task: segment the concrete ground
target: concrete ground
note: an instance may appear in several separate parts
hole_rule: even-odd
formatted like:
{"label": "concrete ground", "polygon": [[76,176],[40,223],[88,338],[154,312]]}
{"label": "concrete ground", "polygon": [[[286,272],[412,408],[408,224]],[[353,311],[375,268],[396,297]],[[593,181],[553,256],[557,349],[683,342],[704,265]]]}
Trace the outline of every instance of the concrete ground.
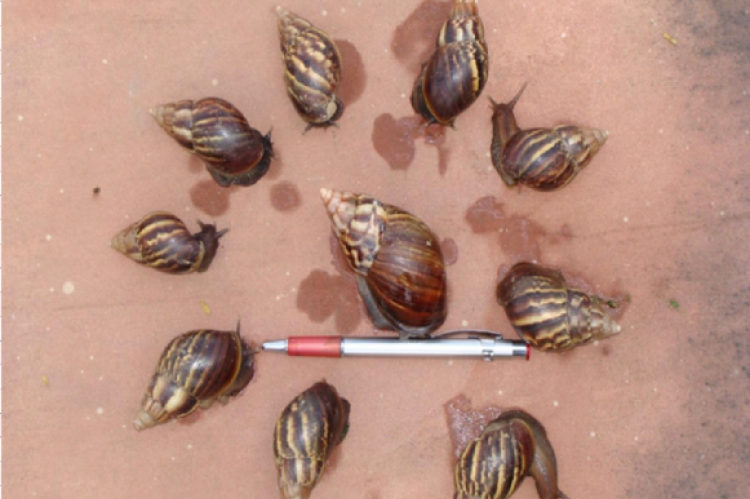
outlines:
{"label": "concrete ground", "polygon": [[[292,0],[284,5],[329,32],[339,43],[345,67],[341,95],[347,106],[339,128],[307,132],[284,92],[273,2],[267,0],[211,2],[5,1],[3,48],[3,324],[4,328],[3,491],[6,496],[66,499],[223,497],[267,499],[278,497],[272,451],[273,426],[282,409],[297,394],[323,377],[351,402],[351,430],[311,497],[333,499],[449,498],[453,494],[451,427],[465,395],[474,409],[523,407],[544,423],[558,456],[560,488],[572,498],[744,498],[750,496],[750,276],[750,175],[750,9],[743,1],[563,1],[480,2],[491,60],[489,81],[480,100],[457,120],[455,131],[421,130],[409,104],[410,89],[450,5],[440,1]],[[196,328],[232,329],[240,317],[244,337],[255,343],[294,334],[372,335],[374,331],[356,295],[353,275],[342,266],[318,192],[323,187],[365,192],[417,214],[438,234],[449,262],[449,316],[443,328],[492,328],[516,337],[493,295],[498,270],[526,258],[560,268],[603,295],[632,297],[620,316],[621,335],[562,355],[533,352],[530,361],[301,359],[259,354],[257,377],[240,397],[181,421],[137,433],[131,423],[161,350],[174,335]],[[487,97],[508,101],[527,80],[530,84],[516,108],[521,126],[536,127],[568,122],[607,129],[611,137],[593,162],[568,186],[554,194],[504,186],[489,160],[491,125]],[[148,113],[155,104],[209,96],[231,100],[263,134],[271,128],[277,156],[266,176],[250,188],[219,189],[200,162],[167,137]],[[173,277],[137,265],[107,247],[112,235],[147,212],[171,210],[194,229],[196,217],[230,229],[209,272]],[[513,499],[537,497],[530,479]]]}

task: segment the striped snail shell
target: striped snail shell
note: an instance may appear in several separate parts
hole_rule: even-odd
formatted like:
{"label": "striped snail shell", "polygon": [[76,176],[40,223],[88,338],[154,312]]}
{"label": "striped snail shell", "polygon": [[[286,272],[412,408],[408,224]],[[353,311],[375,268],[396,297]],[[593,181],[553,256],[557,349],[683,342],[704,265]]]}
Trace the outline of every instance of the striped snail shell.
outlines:
{"label": "striped snail shell", "polygon": [[455,468],[454,478],[455,490],[454,499],[507,499],[516,491],[527,475],[534,478],[540,499],[569,499],[558,487],[556,457],[545,430],[541,423],[525,411],[516,409],[504,413],[488,425],[479,437],[468,444],[461,454]]}
{"label": "striped snail shell", "polygon": [[321,189],[321,195],[331,221],[332,227],[350,267],[354,270],[360,295],[365,304],[372,321],[376,328],[398,331],[402,338],[413,336],[427,336],[444,323],[447,313],[445,264],[437,238],[423,221],[397,207],[383,203],[367,195]]}
{"label": "striped snail shell", "polygon": [[236,396],[247,386],[254,376],[254,352],[241,336],[238,323],[236,331],[196,330],[188,332],[176,337],[167,345],[160,358],[142,401],[142,408],[135,417],[134,426],[139,431],[168,421],[173,418],[183,418],[199,408],[207,409],[217,400],[222,403],[227,403],[230,397]]}
{"label": "striped snail shell", "polygon": [[274,457],[279,479],[279,488],[282,499],[307,499],[324,471],[327,462],[333,451],[344,439],[348,430],[349,423],[350,403],[345,399],[340,397],[333,386],[324,381],[315,384],[292,400],[283,411],[276,424],[274,436]]}
{"label": "striped snail shell", "polygon": [[276,10],[278,18],[278,28],[283,62],[285,67],[284,77],[288,93],[297,112],[308,124],[307,129],[314,127],[327,127],[333,125],[343,115],[344,105],[335,92],[341,81],[342,62],[338,48],[328,34],[314,26],[308,21],[278,6]]}
{"label": "striped snail shell", "polygon": [[430,123],[452,126],[457,116],[471,106],[480,95],[487,81],[489,64],[488,50],[484,35],[484,29],[475,0],[456,0],[452,8],[449,18],[442,27],[437,39],[435,52],[425,64],[414,86],[411,99],[413,109]]}
{"label": "striped snail shell", "polygon": [[203,161],[214,180],[222,187],[228,187],[234,184],[245,186],[253,185],[267,172],[273,153],[270,132],[265,136],[250,126],[247,120],[239,110],[226,100],[211,97],[198,100],[183,100],[152,108],[151,114],[163,129],[182,146],[195,154]]}
{"label": "striped snail shell", "polygon": [[198,222],[201,231],[191,235],[183,221],[169,212],[158,211],[147,214],[137,222],[130,225],[114,236],[110,244],[114,249],[139,263],[164,272],[176,274],[207,271],[218,249],[218,241],[228,230],[217,231],[215,225]]}
{"label": "striped snail shell", "polygon": [[550,191],[558,189],[570,183],[582,169],[586,167],[604,144],[609,136],[607,131],[592,128],[569,125],[561,125],[551,128],[538,128],[523,130],[517,125],[513,109],[526,87],[525,84],[515,97],[508,103],[497,103],[491,99],[493,111],[493,137],[491,147],[492,162],[504,182],[509,186],[519,183],[541,191]]}
{"label": "striped snail shell", "polygon": [[530,345],[541,350],[549,350],[561,352],[593,341],[607,338],[620,332],[620,325],[606,312],[607,304],[603,299],[569,287],[560,271],[543,267],[537,264],[522,262],[513,266],[498,284],[496,295],[499,304],[504,307],[507,316],[517,333]]}

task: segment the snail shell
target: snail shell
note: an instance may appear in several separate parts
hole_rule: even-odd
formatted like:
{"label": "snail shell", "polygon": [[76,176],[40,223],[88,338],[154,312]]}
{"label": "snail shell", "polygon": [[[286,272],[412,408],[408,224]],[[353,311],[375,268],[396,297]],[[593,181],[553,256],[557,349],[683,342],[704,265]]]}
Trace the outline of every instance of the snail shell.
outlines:
{"label": "snail shell", "polygon": [[543,427],[533,416],[522,410],[512,410],[504,413],[489,424],[478,438],[469,443],[460,456],[455,468],[454,480],[455,486],[455,499],[507,499],[516,491],[527,475],[535,478],[539,499],[547,499],[568,498],[558,489],[556,456]]}
{"label": "snail shell", "polygon": [[456,0],[449,17],[442,27],[437,39],[435,51],[427,63],[423,65],[421,73],[415,83],[411,99],[413,109],[431,123],[452,126],[457,116],[471,106],[480,95],[487,81],[489,64],[487,45],[484,36],[484,28],[474,0]]}
{"label": "snail shell", "polygon": [[605,310],[606,302],[599,297],[590,296],[582,291],[569,288],[560,272],[531,263],[522,262],[514,265],[497,286],[497,301],[504,308],[507,316],[517,333],[530,345],[541,350],[549,350],[561,352],[586,343],[607,338],[620,332],[620,327]]}
{"label": "snail shell", "polygon": [[378,328],[398,331],[401,337],[426,336],[443,324],[447,316],[445,263],[436,237],[423,221],[397,207],[383,203],[367,195],[321,189],[321,196],[326,207],[335,233],[350,267],[354,270],[359,291],[374,325]]}
{"label": "snail shell", "polygon": [[490,98],[493,110],[493,138],[491,146],[491,153],[493,164],[505,183],[509,186],[519,183],[541,191],[550,191],[558,189],[570,183],[582,169],[586,167],[604,144],[609,136],[607,131],[592,128],[569,125],[560,125],[553,128],[540,128],[521,130],[517,124],[513,109],[526,87],[525,84],[511,102],[498,104]]}
{"label": "snail shell", "polygon": [[201,231],[191,235],[183,221],[171,213],[160,211],[147,214],[137,222],[130,225],[114,236],[110,244],[116,250],[137,262],[167,273],[186,273],[207,271],[218,249],[218,241],[228,230],[217,231],[215,225],[198,222]]}
{"label": "snail shell", "polygon": [[279,487],[282,499],[307,499],[325,470],[326,463],[336,446],[342,442],[348,430],[349,422],[350,405],[347,400],[339,396],[335,388],[324,381],[317,383],[299,395],[285,408],[276,424],[274,438],[274,456],[279,479]]}
{"label": "snail shell", "polygon": [[247,386],[254,376],[254,352],[240,335],[238,323],[237,331],[196,330],[185,333],[175,338],[167,345],[160,358],[142,401],[142,408],[135,418],[134,426],[139,431],[168,421],[173,418],[183,418],[199,408],[208,408],[217,400],[222,403],[227,403],[230,397],[236,396]]}
{"label": "snail shell", "polygon": [[280,7],[276,8],[282,57],[285,68],[284,77],[288,93],[297,112],[308,124],[307,129],[314,127],[327,127],[335,124],[344,112],[344,105],[334,92],[340,83],[342,66],[340,53],[336,45],[327,33],[315,27],[308,21]]}
{"label": "snail shell", "polygon": [[248,186],[257,182],[267,171],[273,154],[270,132],[265,136],[250,126],[243,114],[229,102],[219,98],[205,98],[196,101],[190,100],[183,100],[152,108],[151,114],[163,129],[182,146],[199,157],[205,164],[210,174],[221,187],[228,187],[234,184]]}

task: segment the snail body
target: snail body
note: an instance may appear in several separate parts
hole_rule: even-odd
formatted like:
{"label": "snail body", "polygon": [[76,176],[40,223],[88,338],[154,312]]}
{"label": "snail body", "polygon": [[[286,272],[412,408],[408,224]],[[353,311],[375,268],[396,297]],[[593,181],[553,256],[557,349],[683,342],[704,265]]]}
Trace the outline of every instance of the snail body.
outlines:
{"label": "snail body", "polygon": [[561,125],[550,128],[538,128],[523,130],[518,127],[513,109],[526,87],[525,84],[516,96],[508,103],[497,103],[491,99],[493,111],[493,137],[491,147],[492,162],[504,182],[510,187],[517,183],[542,191],[551,191],[561,188],[570,183],[598,152],[608,138],[608,132],[593,128],[570,125]]}
{"label": "snail body", "polygon": [[274,457],[279,479],[279,488],[282,499],[307,499],[325,470],[325,466],[332,452],[345,438],[349,423],[350,403],[345,399],[340,397],[333,386],[323,381],[316,384],[299,395],[286,406],[277,422],[274,435]]}
{"label": "snail body", "polygon": [[135,417],[134,425],[137,430],[143,430],[168,421],[172,419],[185,417],[199,408],[207,409],[217,400],[223,404],[241,392],[254,377],[254,353],[248,344],[239,334],[239,324],[236,331],[196,330],[185,333],[174,338],[163,351],[142,401],[142,408]]}
{"label": "snail body", "polygon": [[431,57],[423,66],[420,74],[414,85],[411,100],[413,109],[430,123],[453,126],[456,117],[470,107],[480,95],[488,79],[489,62],[487,45],[484,35],[484,29],[475,0],[456,0],[447,21],[443,25],[437,38],[435,51]]}
{"label": "snail body", "polygon": [[328,34],[314,26],[308,21],[280,7],[277,7],[278,27],[283,62],[285,67],[284,78],[288,94],[297,112],[308,124],[307,129],[314,127],[327,127],[333,125],[344,113],[344,103],[334,94],[341,81],[342,61],[337,46]]}
{"label": "snail body", "polygon": [[218,241],[228,230],[217,231],[215,225],[198,222],[202,231],[191,234],[182,220],[169,212],[157,211],[146,215],[138,221],[128,226],[113,237],[110,244],[114,249],[139,263],[164,272],[178,274],[207,271],[218,249]]}
{"label": "snail body", "polygon": [[620,332],[620,326],[606,311],[607,303],[600,298],[569,287],[560,271],[530,263],[522,262],[513,266],[498,284],[496,294],[498,302],[505,310],[507,317],[518,334],[530,345],[541,350],[547,350],[561,352],[597,340],[605,339]]}
{"label": "snail body", "polygon": [[455,489],[455,499],[507,499],[515,492],[527,475],[534,478],[540,499],[569,499],[558,487],[556,457],[545,430],[541,423],[525,411],[516,409],[506,412],[488,424],[479,437],[468,444],[461,454],[455,467],[454,479]]}
{"label": "snail body", "polygon": [[437,238],[423,221],[397,207],[383,203],[367,195],[321,189],[321,195],[331,221],[333,229],[349,265],[355,273],[359,293],[365,304],[372,321],[376,328],[398,331],[402,338],[427,336],[445,322],[447,313],[445,264]]}
{"label": "snail body", "polygon": [[258,131],[250,126],[246,118],[235,106],[223,99],[210,97],[198,100],[183,100],[152,108],[151,113],[159,125],[182,146],[200,158],[215,181],[222,187],[234,185],[248,186],[254,184],[267,173],[273,153],[270,132],[264,136]]}

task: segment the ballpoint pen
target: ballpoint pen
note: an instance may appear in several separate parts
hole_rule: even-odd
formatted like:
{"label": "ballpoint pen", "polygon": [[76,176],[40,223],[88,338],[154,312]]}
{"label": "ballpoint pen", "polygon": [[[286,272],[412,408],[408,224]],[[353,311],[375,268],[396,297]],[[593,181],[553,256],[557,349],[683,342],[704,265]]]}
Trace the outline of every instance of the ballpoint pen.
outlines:
{"label": "ballpoint pen", "polygon": [[[528,361],[531,349],[524,341],[514,340],[504,340],[499,333],[485,331],[461,330],[444,333],[436,337],[421,339],[403,339],[388,337],[368,337],[362,338],[334,336],[292,336],[285,339],[268,341],[262,344],[262,351],[280,352],[292,356],[341,357],[350,356],[383,357],[433,357],[454,358],[459,357],[470,358],[477,357],[490,361],[497,357],[525,357]],[[455,334],[466,334],[466,338],[445,338]]]}

